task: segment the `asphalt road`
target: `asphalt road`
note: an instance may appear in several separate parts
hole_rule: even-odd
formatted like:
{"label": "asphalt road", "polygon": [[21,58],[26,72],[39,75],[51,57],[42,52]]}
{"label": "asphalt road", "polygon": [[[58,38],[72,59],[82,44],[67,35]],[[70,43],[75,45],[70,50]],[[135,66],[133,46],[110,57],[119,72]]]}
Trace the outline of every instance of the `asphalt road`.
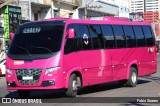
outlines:
{"label": "asphalt road", "polygon": [[[141,77],[139,79],[138,84],[137,86],[132,88],[128,87],[124,87],[120,86],[118,82],[114,82],[101,85],[97,86],[93,86],[84,88],[78,92],[77,99],[74,99],[66,98],[63,91],[34,91],[30,94],[32,95],[31,98],[36,98],[42,99],[46,102],[51,102],[53,103],[39,104],[34,104],[38,106],[44,105],[49,106],[53,105],[58,106],[76,106],[83,105],[88,106],[92,105],[99,106],[105,106],[109,103],[97,103],[100,102],[109,102],[110,99],[113,103],[110,103],[108,104],[112,106],[120,105],[123,106],[138,106],[136,105],[143,106],[158,106],[160,105],[160,55],[158,55],[158,72],[149,76]],[[134,103],[117,103],[120,98],[125,99],[135,99],[135,100],[143,98],[144,97],[148,97],[145,99],[152,97],[154,97],[159,98],[159,103],[141,103],[141,104],[133,102]],[[8,98],[13,97],[17,97],[18,99],[18,95],[16,91],[8,91],[6,90],[6,86],[5,77],[0,77],[0,97],[4,97]],[[17,106],[17,104],[7,104],[8,105],[13,105]],[[0,104],[1,106],[6,104]],[[27,106],[29,105],[27,104],[23,104]],[[91,101],[92,103],[92,104],[90,103]],[[114,98],[117,97],[119,98]],[[93,103],[94,101],[94,105]]]}

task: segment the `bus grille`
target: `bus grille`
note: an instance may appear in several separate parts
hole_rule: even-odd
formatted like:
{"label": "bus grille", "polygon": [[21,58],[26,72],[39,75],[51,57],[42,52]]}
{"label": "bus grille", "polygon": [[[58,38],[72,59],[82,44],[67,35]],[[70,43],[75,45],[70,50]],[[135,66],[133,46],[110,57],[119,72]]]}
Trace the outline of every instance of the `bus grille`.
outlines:
{"label": "bus grille", "polygon": [[[17,78],[20,85],[36,85],[38,83],[42,70],[43,69],[17,69],[16,72]],[[31,77],[34,79],[23,79],[23,77]]]}

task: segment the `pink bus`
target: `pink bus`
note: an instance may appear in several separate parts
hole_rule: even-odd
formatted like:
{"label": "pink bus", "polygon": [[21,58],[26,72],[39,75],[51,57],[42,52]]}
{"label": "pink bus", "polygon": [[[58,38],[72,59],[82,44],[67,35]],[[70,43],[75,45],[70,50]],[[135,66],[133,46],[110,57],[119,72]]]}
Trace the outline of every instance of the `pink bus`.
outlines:
{"label": "pink bus", "polygon": [[157,69],[157,56],[155,42],[155,37],[152,29],[150,23],[138,22],[131,22],[128,20],[124,20],[120,18],[115,19],[109,18],[108,21],[106,16],[101,20],[94,20],[90,19],[86,20],[80,20],[60,18],[50,19],[42,21],[31,22],[21,25],[15,34],[8,52],[6,60],[6,72],[7,90],[17,90],[20,97],[28,97],[31,90],[47,90],[66,89],[66,95],[71,97],[75,97],[79,88],[92,85],[100,84],[108,82],[117,81],[126,86],[135,87],[139,76],[144,76],[156,73]]}

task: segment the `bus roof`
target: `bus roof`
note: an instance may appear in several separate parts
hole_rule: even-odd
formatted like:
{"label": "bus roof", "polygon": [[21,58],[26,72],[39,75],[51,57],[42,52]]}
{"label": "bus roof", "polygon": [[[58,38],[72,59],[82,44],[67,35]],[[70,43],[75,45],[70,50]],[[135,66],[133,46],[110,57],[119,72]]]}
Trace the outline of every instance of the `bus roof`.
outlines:
{"label": "bus roof", "polygon": [[124,17],[114,17],[106,16],[101,19],[96,19],[92,18],[86,19],[78,19],[64,18],[54,18],[46,19],[46,21],[59,20],[64,20],[68,23],[76,23],[91,24],[112,24],[115,25],[113,24],[118,25],[116,24],[121,25],[152,25],[150,23],[146,22],[139,22],[133,21],[135,22],[131,21],[129,20],[131,19]]}
{"label": "bus roof", "polygon": [[52,21],[59,20],[66,21],[66,23],[70,24],[68,23],[74,23],[89,24],[104,24],[119,25],[148,25],[146,26],[151,25],[150,23],[146,22],[135,22],[129,20],[129,19],[122,17],[123,18],[116,17],[115,19],[115,16],[112,20],[112,18],[105,17],[101,20],[99,20],[95,19],[97,20],[93,19],[89,18],[90,19],[78,19],[64,18],[53,18],[47,19],[40,21],[34,21],[37,22],[48,21]]}

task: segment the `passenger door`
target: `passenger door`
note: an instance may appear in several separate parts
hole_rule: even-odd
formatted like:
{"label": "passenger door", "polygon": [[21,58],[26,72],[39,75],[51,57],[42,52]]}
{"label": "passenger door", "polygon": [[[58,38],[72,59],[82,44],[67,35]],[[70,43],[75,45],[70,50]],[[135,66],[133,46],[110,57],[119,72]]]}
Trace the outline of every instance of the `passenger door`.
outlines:
{"label": "passenger door", "polygon": [[76,29],[75,30],[75,38],[71,39],[67,38],[67,40],[65,44],[64,51],[64,58],[63,62],[64,66],[64,70],[70,70],[72,68],[80,67],[82,72],[83,84],[84,86],[91,85],[93,84],[94,74],[95,73],[93,69],[93,64],[95,60],[95,55],[92,53],[91,48],[92,50],[92,45],[91,38],[89,34],[88,26],[87,25],[77,24],[70,24],[67,29],[72,28]]}

